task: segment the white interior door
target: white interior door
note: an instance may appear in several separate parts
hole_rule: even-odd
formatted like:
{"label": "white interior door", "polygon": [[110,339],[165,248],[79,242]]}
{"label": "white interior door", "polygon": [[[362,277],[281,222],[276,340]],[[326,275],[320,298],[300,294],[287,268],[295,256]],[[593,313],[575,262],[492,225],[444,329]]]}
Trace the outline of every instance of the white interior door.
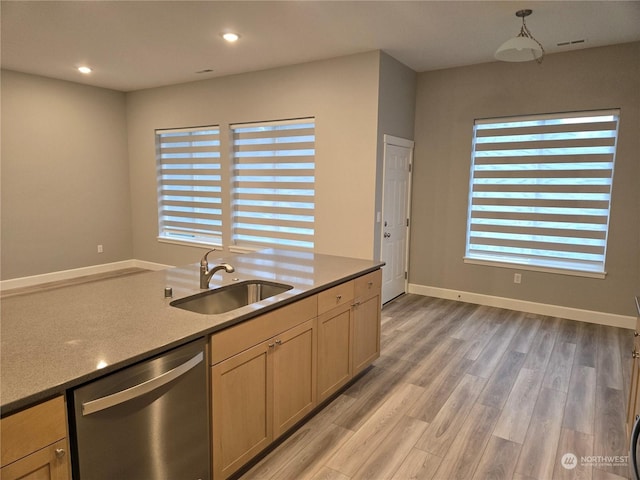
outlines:
{"label": "white interior door", "polygon": [[407,278],[409,215],[409,205],[411,166],[413,150],[413,141],[385,135],[384,166],[382,213],[382,237],[381,260],[387,264],[383,267],[382,302],[385,303],[406,292]]}

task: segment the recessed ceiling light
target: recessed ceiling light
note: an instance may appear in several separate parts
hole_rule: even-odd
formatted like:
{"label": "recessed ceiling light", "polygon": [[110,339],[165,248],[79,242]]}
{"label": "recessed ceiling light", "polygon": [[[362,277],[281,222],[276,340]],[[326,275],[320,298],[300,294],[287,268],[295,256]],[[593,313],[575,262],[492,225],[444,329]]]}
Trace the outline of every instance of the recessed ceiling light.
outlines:
{"label": "recessed ceiling light", "polygon": [[79,68],[78,66],[78,71],[84,74],[88,74],[92,72],[92,70],[90,67],[84,66],[80,66]]}
{"label": "recessed ceiling light", "polygon": [[238,34],[231,32],[227,32],[222,34],[223,39],[230,43],[234,43],[235,42],[240,38]]}

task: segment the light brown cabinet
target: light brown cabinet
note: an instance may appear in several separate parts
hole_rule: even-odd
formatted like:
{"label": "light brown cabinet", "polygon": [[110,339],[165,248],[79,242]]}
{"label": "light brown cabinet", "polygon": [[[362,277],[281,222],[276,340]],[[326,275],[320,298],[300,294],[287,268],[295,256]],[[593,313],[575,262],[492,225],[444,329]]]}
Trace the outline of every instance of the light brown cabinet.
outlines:
{"label": "light brown cabinet", "polygon": [[264,342],[212,367],[212,392],[213,450],[214,478],[226,478],[263,449],[272,441],[273,434],[272,423],[272,370],[268,342]]}
{"label": "light brown cabinet", "polygon": [[353,314],[353,375],[357,374],[363,370],[379,357],[380,353],[381,297],[381,269],[356,279],[354,284],[355,290],[355,298]]}
{"label": "light brown cabinet", "polygon": [[294,426],[325,400],[338,391],[380,355],[380,302],[381,270],[371,273],[343,283],[289,305],[215,333],[210,337],[213,474],[215,480],[224,480],[233,474],[281,435]]}
{"label": "light brown cabinet", "polygon": [[351,346],[352,340],[352,309],[351,304],[343,305],[323,314],[318,317],[318,378],[317,387],[319,400],[323,401],[348,382],[352,376]]}
{"label": "light brown cabinet", "polygon": [[[315,298],[300,301],[211,336],[212,357],[214,364],[211,368],[213,452],[213,470],[215,480],[227,478],[283,433],[313,410],[316,405],[316,305]],[[216,364],[222,349],[228,354],[234,351],[233,345],[242,350]],[[256,345],[245,349],[247,343],[253,343],[260,335],[268,337]],[[286,327],[292,327],[282,331],[277,330]]]}
{"label": "light brown cabinet", "polygon": [[363,370],[379,357],[380,349],[381,269],[373,272],[325,291],[318,294],[318,393],[319,401],[326,399],[336,392],[357,374]]}
{"label": "light brown cabinet", "polygon": [[348,382],[352,376],[352,346],[353,339],[352,320],[354,293],[354,281],[348,281],[317,294],[318,301],[318,381],[317,387],[319,401],[323,401]]}
{"label": "light brown cabinet", "polygon": [[28,479],[33,480],[47,479],[58,480],[68,480],[70,476],[66,417],[64,399],[60,396],[4,418],[0,422],[0,442],[1,446],[0,461],[1,465],[0,478],[6,480]]}
{"label": "light brown cabinet", "polygon": [[313,410],[316,405],[316,323],[315,319],[306,322],[283,333],[275,339],[273,351],[273,437],[277,438]]}

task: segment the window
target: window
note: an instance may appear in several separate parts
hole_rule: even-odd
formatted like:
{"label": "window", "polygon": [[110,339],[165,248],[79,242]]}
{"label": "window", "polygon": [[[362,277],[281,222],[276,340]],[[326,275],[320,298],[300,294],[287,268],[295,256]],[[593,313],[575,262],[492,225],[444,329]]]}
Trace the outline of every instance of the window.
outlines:
{"label": "window", "polygon": [[312,249],[314,245],[314,217],[315,123],[313,117],[299,120],[232,125],[233,145],[232,209],[233,213],[232,241],[235,246],[276,246]]}
{"label": "window", "polygon": [[222,244],[221,179],[219,127],[188,128],[171,130],[156,130],[158,171],[159,239],[190,243]]}
{"label": "window", "polygon": [[603,111],[478,120],[474,124],[474,133],[465,261],[546,271],[551,271],[603,278],[605,273],[605,261],[619,110]]}
{"label": "window", "polygon": [[314,249],[315,172],[315,121],[312,117],[303,119],[231,125],[229,129],[233,152],[220,154],[220,127],[216,126],[162,130],[156,130],[158,180],[159,240],[180,243],[214,245],[230,244],[246,248],[279,246],[289,248]]}

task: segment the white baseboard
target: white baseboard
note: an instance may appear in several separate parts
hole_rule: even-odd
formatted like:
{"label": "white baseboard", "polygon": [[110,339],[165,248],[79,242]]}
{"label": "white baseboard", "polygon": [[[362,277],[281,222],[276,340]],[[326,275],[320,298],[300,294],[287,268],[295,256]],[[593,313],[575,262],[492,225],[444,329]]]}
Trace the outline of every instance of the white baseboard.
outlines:
{"label": "white baseboard", "polygon": [[171,265],[163,264],[151,262],[135,259],[129,261],[133,262],[132,266],[134,267],[141,268],[154,271],[164,270],[169,268],[173,268],[175,266]]}
{"label": "white baseboard", "polygon": [[132,259],[129,260],[72,269],[31,276],[17,278],[0,281],[0,291],[8,290],[18,288],[29,287],[62,280],[67,280],[89,275],[104,273],[129,268],[144,268],[150,270],[160,270],[170,268],[172,266]]}
{"label": "white baseboard", "polygon": [[460,301],[488,306],[520,311],[537,314],[611,326],[629,329],[634,329],[636,324],[636,317],[580,309],[569,307],[539,303],[462,291],[441,288],[414,284],[409,284],[409,293]]}

